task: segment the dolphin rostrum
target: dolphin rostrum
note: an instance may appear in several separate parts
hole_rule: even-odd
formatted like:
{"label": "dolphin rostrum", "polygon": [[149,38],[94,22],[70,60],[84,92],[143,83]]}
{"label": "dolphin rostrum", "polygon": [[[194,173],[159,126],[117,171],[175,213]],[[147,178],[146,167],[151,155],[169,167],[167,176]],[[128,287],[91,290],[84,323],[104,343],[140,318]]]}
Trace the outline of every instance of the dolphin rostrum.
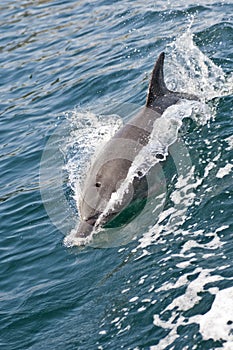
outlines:
{"label": "dolphin rostrum", "polygon": [[[197,96],[171,91],[165,86],[163,68],[165,55],[162,51],[154,67],[150,83],[146,104],[132,119],[119,129],[117,133],[109,140],[98,154],[91,165],[84,182],[81,197],[79,201],[79,212],[81,220],[74,237],[81,238],[85,238],[89,236],[95,227],[102,226],[109,222],[125,209],[138,196],[146,196],[147,190],[147,183],[144,176],[139,172],[135,176],[132,182],[128,184],[128,188],[123,193],[120,201],[116,200],[114,205],[110,207],[107,212],[106,209],[128,174],[130,168],[135,158],[143,147],[148,143],[153,127],[155,120],[159,118],[168,107],[175,104],[183,99],[190,100],[198,100]],[[163,154],[159,153],[155,156],[160,160],[163,160]]]}

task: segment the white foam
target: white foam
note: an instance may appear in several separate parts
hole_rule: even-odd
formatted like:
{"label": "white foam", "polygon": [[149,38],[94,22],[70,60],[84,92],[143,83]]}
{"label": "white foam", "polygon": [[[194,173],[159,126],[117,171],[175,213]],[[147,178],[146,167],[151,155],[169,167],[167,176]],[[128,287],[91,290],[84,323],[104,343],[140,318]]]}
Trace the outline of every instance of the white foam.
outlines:
{"label": "white foam", "polygon": [[226,139],[225,140],[228,144],[229,146],[225,149],[229,151],[233,149],[233,135],[230,136]]}
{"label": "white foam", "polygon": [[136,296],[132,298],[128,301],[131,303],[132,303],[138,300],[139,298],[140,297]]}
{"label": "white foam", "polygon": [[[180,312],[191,310],[195,305],[199,303],[201,299],[200,292],[204,292],[204,286],[209,283],[218,281],[222,280],[222,277],[217,275],[211,275],[212,269],[207,269],[205,270],[198,267],[193,272],[193,276],[197,273],[199,274],[197,278],[190,282],[189,281],[186,274],[182,275],[174,284],[169,282],[162,286],[159,290],[172,290],[178,288],[182,286],[187,285],[186,290],[184,294],[177,297],[163,310],[163,314],[168,311],[170,311],[170,316],[169,320],[164,321],[161,317],[161,315],[155,314],[153,317],[153,324],[156,326],[161,327],[167,330],[170,330],[169,334],[164,338],[160,340],[156,346],[151,346],[151,350],[161,350],[172,344],[179,336],[177,330],[179,326],[187,324],[184,317]],[[199,322],[199,318],[195,318],[196,316],[191,317],[189,323]]]}
{"label": "white foam", "polygon": [[217,233],[222,231],[230,227],[229,225],[224,225],[222,226],[218,228],[217,228],[215,232]]}
{"label": "white foam", "polygon": [[[158,222],[145,233],[143,235],[139,240],[139,244],[137,249],[145,248],[153,243],[158,241],[158,238],[162,242],[166,235],[176,232],[178,232],[178,229],[187,218],[186,215],[186,211],[193,201],[195,197],[194,194],[192,196],[192,190],[199,186],[200,180],[194,181],[193,174],[194,168],[192,168],[186,177],[180,176],[177,182],[177,189],[173,191],[171,198],[173,200],[174,206],[160,214]],[[185,234],[184,230],[181,234]]]}
{"label": "white foam", "polygon": [[231,94],[233,91],[233,73],[227,77],[221,67],[216,66],[204,53],[203,54],[193,40],[193,35],[190,28],[187,31],[168,46],[168,61],[168,68],[165,72],[165,76],[170,77],[168,81],[169,87],[174,90],[190,92],[206,100],[210,100],[214,98]]}
{"label": "white foam", "polygon": [[222,348],[231,350],[233,347],[233,287],[224,289],[217,292],[213,303],[211,308],[208,312],[203,315],[199,315],[191,317],[189,322],[191,323],[194,322],[200,324],[200,332],[204,340],[214,339],[215,341],[219,340],[223,341],[227,341],[227,343],[223,344]]}
{"label": "white foam", "polygon": [[216,175],[217,178],[223,178],[225,176],[230,174],[233,168],[233,164],[227,163],[225,166],[219,169]]}
{"label": "white foam", "polygon": [[64,238],[63,242],[66,247],[80,246],[84,246],[91,242],[93,233],[92,233],[88,236],[84,238],[80,237],[77,237],[76,234],[77,230],[76,229],[72,229],[70,233]]}
{"label": "white foam", "polygon": [[205,170],[203,178],[207,178],[212,170],[216,168],[217,164],[216,164],[219,159],[220,159],[221,155],[220,152],[212,161],[208,162],[206,168],[205,166]]}

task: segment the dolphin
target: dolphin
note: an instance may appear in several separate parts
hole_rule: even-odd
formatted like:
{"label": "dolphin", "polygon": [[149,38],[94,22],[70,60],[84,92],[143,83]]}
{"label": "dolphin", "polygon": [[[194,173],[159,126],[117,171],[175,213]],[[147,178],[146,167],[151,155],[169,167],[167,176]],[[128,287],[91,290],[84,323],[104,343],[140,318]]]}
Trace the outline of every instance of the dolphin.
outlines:
{"label": "dolphin", "polygon": [[[118,215],[138,197],[145,198],[148,193],[148,185],[146,180],[146,176],[138,172],[123,194],[120,201],[116,200],[114,205],[106,212],[106,208],[126,178],[130,168],[135,158],[143,147],[148,143],[153,127],[155,120],[160,117],[167,108],[183,99],[190,100],[199,100],[196,96],[184,93],[170,91],[166,86],[164,79],[164,62],[165,54],[163,51],[159,56],[153,69],[145,106],[128,122],[120,128],[117,132],[104,146],[96,156],[89,169],[85,178],[78,206],[78,210],[80,215],[80,222],[75,233],[76,238],[87,238],[95,228],[104,226],[112,220]],[[158,153],[156,156],[161,162],[164,158],[162,153]]]}

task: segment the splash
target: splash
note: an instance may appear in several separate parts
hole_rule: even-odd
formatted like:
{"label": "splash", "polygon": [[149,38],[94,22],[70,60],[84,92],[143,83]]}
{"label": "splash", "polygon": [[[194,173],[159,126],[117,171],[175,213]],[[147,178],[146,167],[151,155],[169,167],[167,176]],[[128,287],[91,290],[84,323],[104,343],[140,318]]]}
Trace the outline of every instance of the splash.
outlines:
{"label": "splash", "polygon": [[200,50],[194,41],[194,36],[189,28],[184,34],[179,37],[173,42],[167,46],[167,65],[165,69],[165,78],[167,78],[167,84],[170,89],[173,90],[181,91],[195,94],[205,101],[232,94],[233,90],[233,74],[226,76],[222,68],[218,66]]}
{"label": "splash", "polygon": [[[168,86],[172,90],[181,91],[197,95],[201,102],[193,101],[184,101],[168,108],[162,116],[155,122],[149,142],[138,154],[131,166],[127,177],[118,190],[111,198],[106,209],[97,222],[97,224],[112,210],[117,203],[121,202],[125,193],[136,176],[142,176],[147,175],[151,168],[161,160],[165,160],[168,155],[168,147],[178,172],[177,187],[170,198],[174,205],[168,216],[164,215],[166,224],[162,224],[164,216],[162,204],[158,222],[149,229],[146,229],[138,247],[145,247],[151,244],[159,233],[171,225],[172,229],[177,228],[186,219],[186,211],[195,199],[194,190],[204,181],[199,179],[194,180],[194,171],[189,154],[182,140],[178,142],[178,133],[185,118],[191,118],[200,125],[205,125],[214,115],[214,108],[209,108],[205,102],[217,97],[225,96],[232,92],[233,75],[226,77],[221,67],[216,66],[210,59],[201,52],[194,42],[192,33],[189,28],[183,35],[166,47],[167,59],[165,65],[165,79]],[[91,112],[75,111],[68,118],[73,128],[66,148],[67,158],[66,169],[69,175],[70,184],[74,192],[74,199],[77,207],[85,174],[95,154],[115,133],[122,126],[122,120],[116,116],[100,117]],[[83,242],[74,242],[74,231],[68,236],[69,245],[90,243],[90,240]],[[118,235],[125,234],[124,230],[118,228]],[[127,111],[126,119],[130,108],[126,107]],[[131,110],[136,110],[134,105]],[[159,161],[158,154],[162,157]],[[183,184],[179,188],[178,183]]]}
{"label": "splash", "polygon": [[[165,113],[169,114],[168,118],[172,117],[178,124],[180,129],[182,121],[185,117],[191,117],[198,124],[203,126],[212,118],[214,118],[216,111],[216,106],[209,106],[205,103],[217,97],[222,97],[232,93],[233,79],[233,75],[226,76],[221,68],[216,65],[206,56],[199,49],[194,42],[190,27],[184,34],[179,37],[167,47],[167,65],[165,69],[166,76],[165,77],[168,87],[173,90],[186,92],[197,95],[204,104],[191,103],[187,101],[183,104],[181,109],[176,112],[174,116],[170,114],[172,110],[167,110]],[[160,235],[167,234],[179,230],[179,228],[188,218],[186,213],[188,208],[195,202],[196,198],[195,192],[204,183],[205,179],[211,172],[215,168],[220,155],[219,153],[212,162],[208,163],[205,169],[205,176],[202,178],[194,178],[195,168],[189,165],[189,172],[180,171],[177,181],[176,187],[171,196],[173,207],[161,213],[158,222],[147,231],[139,241],[140,242],[138,248],[145,248],[157,240]],[[218,177],[228,175],[232,168],[232,164],[228,164],[216,174]],[[229,136],[229,150],[231,146],[232,138]],[[171,107],[175,109],[180,107],[176,106]],[[178,140],[175,136],[173,141]],[[192,107],[192,111],[188,110]],[[175,157],[173,150],[173,158]]]}
{"label": "splash", "polygon": [[[159,245],[164,242],[168,243],[168,237],[172,237],[175,242],[180,236],[185,242],[179,252],[173,253],[171,248],[170,254],[160,261],[161,267],[168,259],[181,261],[175,266],[183,270],[180,277],[175,283],[169,281],[154,291],[156,296],[159,292],[170,291],[175,296],[172,301],[162,312],[154,314],[153,325],[166,331],[166,336],[155,345],[150,347],[151,350],[180,346],[181,332],[196,324],[199,328],[199,335],[203,342],[216,341],[224,349],[231,349],[233,343],[232,296],[233,288],[222,289],[211,286],[220,284],[227,278],[220,273],[228,268],[227,264],[213,269],[205,269],[198,266],[200,259],[197,252],[203,252],[202,258],[209,261],[211,267],[211,259],[217,260],[218,255],[223,255],[222,248],[224,244],[221,239],[223,230],[229,230],[229,225],[223,225],[208,233],[208,228],[197,230],[197,223],[187,225],[191,216],[187,211],[190,206],[198,205],[202,198],[214,197],[219,192],[224,190],[224,179],[229,179],[225,185],[232,184],[232,165],[229,161],[225,166],[220,167],[222,155],[220,149],[218,154],[212,157],[208,153],[205,163],[203,176],[195,177],[195,165],[185,176],[179,175],[175,188],[170,197],[173,205],[162,212],[157,223],[144,233],[142,237],[138,240],[139,244],[133,251],[143,251],[142,256],[149,255],[151,244]],[[193,41],[193,37],[189,31],[167,47],[171,59],[169,68],[170,72],[176,72],[170,79],[170,88],[175,88],[198,94],[203,101],[210,100],[214,98],[232,94],[232,75],[226,77],[221,68],[217,66],[199,50]],[[207,295],[211,296],[212,301],[205,313],[197,314],[199,305],[204,305],[203,299]],[[203,114],[201,125],[205,124],[210,117],[214,117],[214,109],[210,115]],[[232,150],[232,136],[225,140],[228,144],[227,151]],[[204,239],[198,242],[198,237],[208,238],[208,243],[203,243]],[[189,267],[197,266],[190,275]],[[209,150],[212,149],[207,140],[205,140]],[[220,188],[213,187],[221,181]],[[184,289],[181,294],[176,291]],[[199,114],[195,118],[200,121]],[[208,187],[206,180],[208,176]],[[181,79],[182,75],[186,79]]]}
{"label": "splash", "polygon": [[65,115],[71,126],[71,132],[63,148],[63,153],[66,158],[66,163],[65,168],[69,175],[69,182],[71,187],[74,192],[74,199],[77,204],[85,176],[88,169],[90,167],[91,161],[102,147],[117,131],[122,125],[122,119],[115,115],[110,115],[106,116],[102,115],[97,115],[89,111],[84,111],[81,109],[77,109]]}

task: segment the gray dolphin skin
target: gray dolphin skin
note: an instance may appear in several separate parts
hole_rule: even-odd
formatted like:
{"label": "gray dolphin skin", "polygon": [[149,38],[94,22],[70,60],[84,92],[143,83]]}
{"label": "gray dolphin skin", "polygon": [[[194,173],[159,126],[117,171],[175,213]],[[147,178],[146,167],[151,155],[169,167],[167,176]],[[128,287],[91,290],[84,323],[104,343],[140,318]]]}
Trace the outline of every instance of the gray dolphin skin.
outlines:
{"label": "gray dolphin skin", "polygon": [[[103,226],[108,223],[120,213],[133,201],[139,196],[145,197],[148,189],[145,177],[138,174],[123,195],[120,202],[116,202],[115,206],[103,216],[103,214],[111,198],[126,178],[129,170],[135,158],[143,147],[148,143],[150,135],[153,129],[153,125],[156,119],[159,118],[168,107],[177,103],[182,99],[195,100],[199,100],[196,96],[183,93],[175,92],[168,90],[165,84],[163,70],[165,54],[162,52],[159,56],[153,70],[146,102],[146,104],[132,119],[119,129],[117,133],[109,140],[97,155],[92,163],[85,179],[79,204],[80,223],[74,237],[84,238],[88,237],[96,226]],[[157,158],[163,160],[163,155],[158,153]]]}

